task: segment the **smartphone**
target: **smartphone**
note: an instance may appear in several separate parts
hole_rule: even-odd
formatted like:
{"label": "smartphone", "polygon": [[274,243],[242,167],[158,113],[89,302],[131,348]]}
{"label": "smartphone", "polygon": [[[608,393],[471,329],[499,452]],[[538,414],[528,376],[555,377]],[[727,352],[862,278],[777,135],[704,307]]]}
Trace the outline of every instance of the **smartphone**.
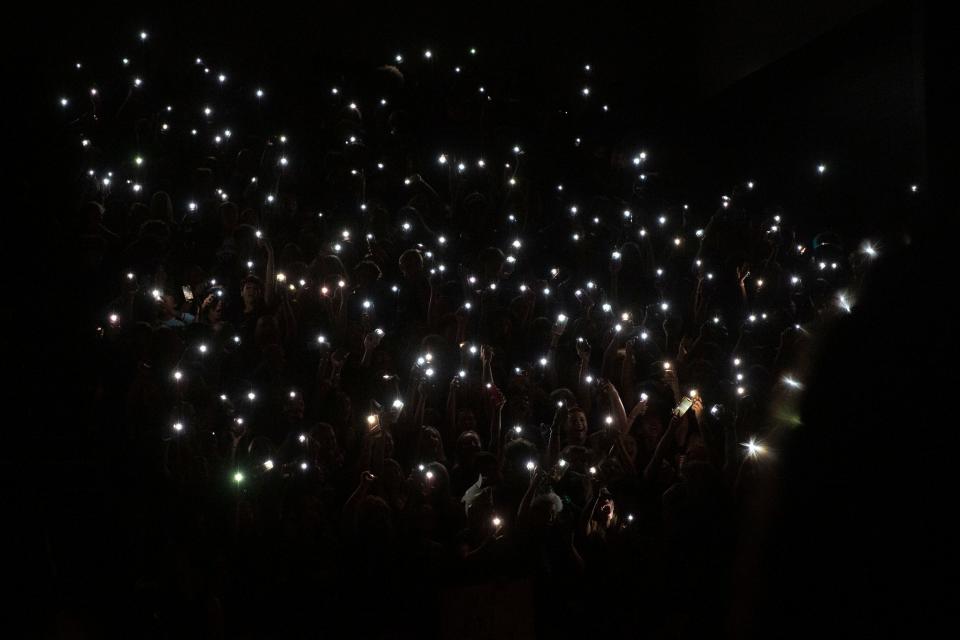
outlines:
{"label": "smartphone", "polygon": [[685,395],[674,410],[674,414],[678,417],[683,417],[685,414],[691,407],[693,403],[693,399]]}
{"label": "smartphone", "polygon": [[190,286],[184,285],[182,288],[183,296],[187,302],[192,302],[194,298],[194,295]]}

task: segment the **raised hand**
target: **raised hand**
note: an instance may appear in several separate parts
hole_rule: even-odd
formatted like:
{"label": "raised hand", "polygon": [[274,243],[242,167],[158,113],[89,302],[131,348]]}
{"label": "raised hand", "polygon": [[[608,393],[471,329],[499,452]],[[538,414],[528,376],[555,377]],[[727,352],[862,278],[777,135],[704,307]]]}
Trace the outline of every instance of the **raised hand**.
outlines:
{"label": "raised hand", "polygon": [[578,356],[582,360],[589,360],[591,352],[591,346],[587,340],[582,338],[578,338],[576,342],[576,349]]}
{"label": "raised hand", "polygon": [[693,400],[693,405],[692,403],[691,409],[697,419],[698,423],[701,421],[704,407],[702,399],[698,394]]}
{"label": "raised hand", "polygon": [[375,331],[371,331],[364,336],[363,343],[364,349],[367,351],[372,351],[378,347],[381,341],[383,336],[382,332]]}
{"label": "raised hand", "polygon": [[485,345],[481,345],[481,349],[480,353],[481,361],[484,365],[490,364],[494,355],[494,350],[492,346],[483,344]]}

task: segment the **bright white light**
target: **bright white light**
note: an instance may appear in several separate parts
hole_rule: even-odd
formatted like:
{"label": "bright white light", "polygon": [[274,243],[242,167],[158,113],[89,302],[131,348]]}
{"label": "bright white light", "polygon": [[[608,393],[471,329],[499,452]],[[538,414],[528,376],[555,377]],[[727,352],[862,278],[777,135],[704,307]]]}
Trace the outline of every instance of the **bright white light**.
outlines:
{"label": "bright white light", "polygon": [[760,454],[764,453],[765,450],[763,446],[757,444],[754,438],[751,438],[749,442],[745,443],[742,443],[742,446],[746,447],[748,455],[752,457],[756,457]]}
{"label": "bright white light", "polygon": [[845,293],[842,292],[837,295],[837,303],[842,309],[848,313],[852,312],[852,306],[853,302],[849,299]]}
{"label": "bright white light", "polygon": [[826,169],[826,165],[822,164],[821,164],[817,166],[817,172],[821,174],[825,173]]}
{"label": "bright white light", "polygon": [[803,387],[802,383],[801,383],[795,379],[788,375],[785,375],[781,380],[787,385],[795,389],[802,389]]}

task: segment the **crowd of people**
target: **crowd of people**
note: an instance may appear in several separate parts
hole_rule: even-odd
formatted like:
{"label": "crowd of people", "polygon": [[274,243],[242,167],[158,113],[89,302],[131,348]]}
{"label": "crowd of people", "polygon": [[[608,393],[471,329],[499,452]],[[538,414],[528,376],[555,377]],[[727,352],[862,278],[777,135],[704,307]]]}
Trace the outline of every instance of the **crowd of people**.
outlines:
{"label": "crowd of people", "polygon": [[[483,79],[438,106],[431,101],[444,91],[417,77],[416,61],[398,56],[373,79],[378,91],[331,87],[312,130],[269,128],[267,118],[241,116],[275,94],[251,85],[229,98],[141,97],[151,78],[135,76],[114,104],[92,87],[89,106],[72,115],[71,141],[85,154],[78,182],[76,240],[98,290],[97,312],[83,319],[98,341],[96,410],[100,427],[120,453],[115,471],[132,500],[122,526],[129,532],[132,605],[122,618],[140,635],[269,636],[333,633],[366,637],[485,637],[485,633],[563,637],[625,631],[657,637],[689,637],[725,628],[743,496],[763,489],[764,471],[776,465],[775,430],[801,428],[795,410],[813,337],[854,306],[857,286],[879,245],[801,229],[786,210],[764,207],[761,186],[746,180],[716,200],[716,209],[661,198],[654,185],[654,150],[609,151],[601,162],[590,156],[588,136],[557,142],[581,160],[547,157],[548,126],[529,136],[496,120]],[[446,146],[424,121],[437,109],[471,140]],[[197,58],[193,71],[214,92],[238,83]],[[571,86],[572,103],[597,91]],[[811,181],[830,169],[811,163]]]}

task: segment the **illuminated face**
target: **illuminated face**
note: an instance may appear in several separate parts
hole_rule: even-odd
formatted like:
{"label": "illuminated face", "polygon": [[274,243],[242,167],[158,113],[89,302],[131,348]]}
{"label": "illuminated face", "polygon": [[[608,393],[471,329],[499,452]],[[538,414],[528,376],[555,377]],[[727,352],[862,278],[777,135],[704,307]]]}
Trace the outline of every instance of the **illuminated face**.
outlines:
{"label": "illuminated face", "polygon": [[427,450],[436,455],[439,453],[441,445],[441,441],[438,433],[433,430],[427,430],[423,435]]}
{"label": "illuminated face", "polygon": [[166,314],[171,315],[175,314],[176,310],[176,301],[174,297],[169,294],[165,294],[162,299],[162,309]]}
{"label": "illuminated face", "polygon": [[221,321],[223,316],[224,307],[224,303],[222,299],[219,299],[215,304],[211,306],[208,317],[211,323],[216,323]]}
{"label": "illuminated face", "polygon": [[260,289],[255,283],[248,282],[243,285],[241,295],[245,304],[253,304],[260,297]]}
{"label": "illuminated face", "polygon": [[586,442],[587,432],[587,418],[583,411],[578,409],[574,409],[569,412],[564,432],[566,444],[571,445],[582,445]]}
{"label": "illuminated face", "polygon": [[468,432],[462,435],[458,441],[458,452],[461,458],[462,459],[471,457],[480,451],[481,447],[480,437],[476,433]]}

